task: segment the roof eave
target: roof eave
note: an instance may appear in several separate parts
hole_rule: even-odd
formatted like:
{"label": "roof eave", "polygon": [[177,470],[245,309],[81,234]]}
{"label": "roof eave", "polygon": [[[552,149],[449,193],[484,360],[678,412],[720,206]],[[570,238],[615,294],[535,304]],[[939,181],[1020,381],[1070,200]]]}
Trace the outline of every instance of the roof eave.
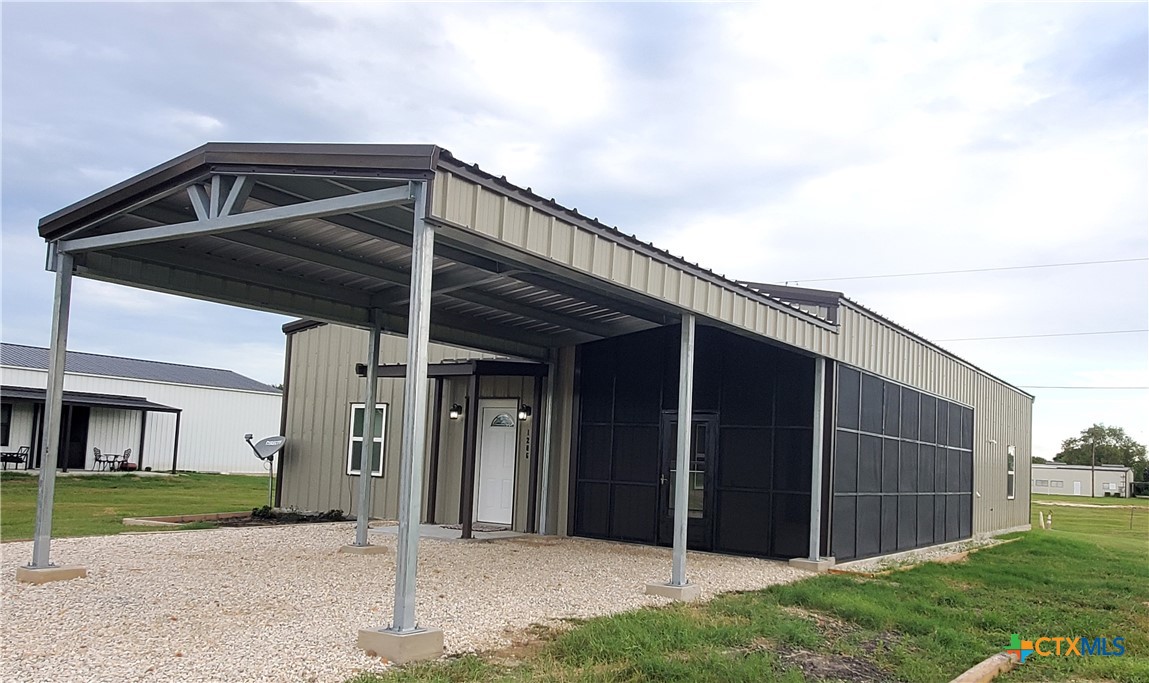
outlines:
{"label": "roof eave", "polygon": [[190,184],[221,166],[232,172],[261,172],[306,173],[317,172],[334,175],[390,173],[415,177],[430,177],[436,167],[441,149],[430,144],[247,143],[211,142],[199,147],[41,218],[38,225],[39,236],[50,241],[81,227],[100,217],[126,209],[136,202]]}

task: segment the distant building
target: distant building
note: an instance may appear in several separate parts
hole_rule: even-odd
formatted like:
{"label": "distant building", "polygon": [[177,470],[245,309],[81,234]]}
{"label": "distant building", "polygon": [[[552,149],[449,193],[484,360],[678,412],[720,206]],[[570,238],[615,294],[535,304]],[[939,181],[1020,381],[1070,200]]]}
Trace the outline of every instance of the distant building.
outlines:
{"label": "distant building", "polygon": [[[99,469],[94,448],[105,454],[131,452],[127,460],[141,469],[228,472],[262,472],[265,468],[242,439],[246,432],[261,437],[278,433],[281,399],[280,390],[231,371],[104,355],[68,352],[66,363],[64,409],[61,430],[61,469]],[[32,458],[22,466],[39,467],[44,435],[43,423],[49,349],[4,343],[0,347],[0,445],[7,454],[27,445]]]}
{"label": "distant building", "polygon": [[1032,493],[1060,495],[1090,496],[1091,484],[1093,488],[1093,496],[1098,497],[1111,496],[1126,497],[1130,496],[1134,479],[1132,469],[1124,466],[1116,465],[1099,465],[1094,468],[1087,465],[1073,465],[1054,463],[1041,464],[1033,463],[1031,474]]}

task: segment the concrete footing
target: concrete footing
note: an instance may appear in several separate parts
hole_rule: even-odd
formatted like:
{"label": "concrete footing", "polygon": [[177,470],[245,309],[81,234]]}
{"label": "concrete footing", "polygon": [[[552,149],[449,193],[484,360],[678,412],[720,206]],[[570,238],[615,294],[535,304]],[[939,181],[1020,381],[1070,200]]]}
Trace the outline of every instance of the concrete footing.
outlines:
{"label": "concrete footing", "polygon": [[807,558],[793,558],[789,560],[789,564],[794,568],[817,573],[822,573],[826,572],[835,565],[835,558],[830,557],[826,558],[821,558],[817,560],[811,560]]}
{"label": "concrete footing", "polygon": [[357,555],[369,555],[384,554],[390,551],[386,546],[366,545],[362,546],[354,545],[342,545],[337,552],[341,553]]}
{"label": "concrete footing", "polygon": [[440,658],[444,652],[444,637],[441,629],[431,628],[424,628],[412,632],[400,633],[379,629],[359,630],[358,635],[357,646],[369,656],[377,656],[397,664],[405,664],[410,662]]}
{"label": "concrete footing", "polygon": [[645,589],[645,593],[649,595],[656,595],[673,599],[678,601],[685,602],[695,601],[701,597],[701,587],[697,584],[689,583],[683,586],[677,586],[666,583],[648,583]]}
{"label": "concrete footing", "polygon": [[16,579],[20,582],[36,584],[42,584],[57,581],[61,581],[87,577],[87,568],[80,565],[54,565],[49,567],[39,568],[24,566],[18,567],[16,571]]}
{"label": "concrete footing", "polygon": [[1017,666],[1017,660],[1013,655],[1002,652],[995,654],[953,679],[950,683],[987,683],[1000,674],[1008,672]]}

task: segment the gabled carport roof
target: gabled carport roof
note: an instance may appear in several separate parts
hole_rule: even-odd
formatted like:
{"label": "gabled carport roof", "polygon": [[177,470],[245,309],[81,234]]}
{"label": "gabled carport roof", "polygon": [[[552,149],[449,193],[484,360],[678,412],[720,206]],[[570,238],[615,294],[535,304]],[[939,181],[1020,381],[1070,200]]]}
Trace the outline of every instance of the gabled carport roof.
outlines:
{"label": "gabled carport roof", "polygon": [[[407,637],[426,637],[433,650],[436,634],[419,627],[415,618],[415,584],[427,397],[427,351],[429,340],[527,359],[555,361],[555,349],[681,321],[679,414],[692,414],[695,319],[751,336],[781,342],[812,355],[833,355],[836,325],[685,261],[462,162],[436,146],[227,144],[208,144],[41,220],[40,235],[49,241],[49,267],[57,271],[46,422],[49,436],[48,463],[56,457],[72,275],[312,319],[407,335],[407,379],[404,383],[399,478],[399,534],[393,624],[385,631],[361,631],[359,645],[378,652]],[[48,466],[41,473],[31,573],[50,571],[51,506],[56,470]],[[686,505],[676,507],[672,586],[685,589]],[[366,548],[372,477],[360,476],[355,548]],[[363,405],[376,405],[379,334],[369,334]],[[679,421],[675,499],[686,499],[688,421]],[[374,433],[375,410],[364,411],[363,434]]]}
{"label": "gabled carport roof", "polygon": [[413,212],[409,183],[428,181],[427,221],[436,226],[431,339],[526,358],[544,358],[551,349],[676,322],[684,311],[744,333],[765,336],[817,353],[836,329],[830,322],[704,269],[454,158],[448,151],[432,145],[210,143],[41,219],[40,235],[74,256],[77,275],[165,292],[358,327],[369,327],[374,314],[388,331],[406,331]]}

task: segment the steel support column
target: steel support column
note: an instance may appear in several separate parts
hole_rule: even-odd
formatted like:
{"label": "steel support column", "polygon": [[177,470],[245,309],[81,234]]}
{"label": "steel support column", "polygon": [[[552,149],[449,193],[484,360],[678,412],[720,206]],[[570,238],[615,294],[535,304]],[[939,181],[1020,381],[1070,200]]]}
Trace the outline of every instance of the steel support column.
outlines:
{"label": "steel support column", "polygon": [[434,380],[435,392],[432,413],[432,427],[429,459],[427,496],[425,516],[428,524],[435,524],[437,515],[436,511],[437,503],[437,488],[441,443],[443,395],[445,379],[437,376]]}
{"label": "steel support column", "polygon": [[414,198],[411,286],[407,341],[407,376],[404,388],[404,395],[399,492],[399,524],[396,557],[396,576],[393,618],[389,631],[402,634],[418,630],[415,617],[417,558],[420,519],[427,406],[428,354],[435,229],[426,221],[427,207],[427,183],[412,183]]}
{"label": "steel support column", "polygon": [[73,259],[70,254],[56,253],[55,258],[56,281],[54,296],[47,388],[45,404],[46,445],[41,460],[34,532],[32,568],[41,569],[51,566],[50,549],[55,481],[60,449],[63,388],[64,380],[73,270]]}
{"label": "steel support column", "polygon": [[461,482],[459,520],[461,528],[461,539],[469,539],[473,538],[474,488],[477,454],[477,438],[479,427],[479,377],[477,373],[470,375],[468,382],[468,394],[465,401],[464,450]]}
{"label": "steel support column", "polygon": [[359,504],[357,509],[355,546],[363,547],[368,545],[368,530],[371,506],[373,460],[378,378],[378,366],[381,330],[376,315],[372,313],[372,323],[368,345],[367,373],[364,398],[363,436],[361,451],[358,493]]}
{"label": "steel support column", "polygon": [[139,439],[139,444],[136,463],[137,467],[137,471],[143,471],[143,456],[146,434],[148,411],[142,409],[140,412],[141,425]]}
{"label": "steel support column", "polygon": [[682,316],[681,329],[678,418],[674,507],[673,563],[670,586],[687,586],[686,571],[686,554],[688,515],[690,438],[692,429],[693,401],[693,372],[695,345],[695,316],[686,314]]}
{"label": "steel support column", "polygon": [[811,479],[809,548],[808,559],[816,563],[820,558],[821,517],[823,445],[825,406],[825,371],[826,363],[824,357],[815,358],[813,421],[813,434]]}
{"label": "steel support column", "polygon": [[550,521],[549,504],[551,451],[553,422],[553,405],[555,397],[555,386],[558,380],[557,375],[557,363],[552,360],[548,365],[544,419],[542,427],[543,431],[539,452],[541,456],[540,471],[540,481],[538,523],[538,533],[544,535],[548,533],[548,525]]}
{"label": "steel support column", "polygon": [[530,533],[538,533],[536,524],[538,517],[537,511],[540,462],[540,424],[542,420],[543,381],[550,383],[550,377],[533,377],[533,411],[529,433],[529,484],[526,531]]}

